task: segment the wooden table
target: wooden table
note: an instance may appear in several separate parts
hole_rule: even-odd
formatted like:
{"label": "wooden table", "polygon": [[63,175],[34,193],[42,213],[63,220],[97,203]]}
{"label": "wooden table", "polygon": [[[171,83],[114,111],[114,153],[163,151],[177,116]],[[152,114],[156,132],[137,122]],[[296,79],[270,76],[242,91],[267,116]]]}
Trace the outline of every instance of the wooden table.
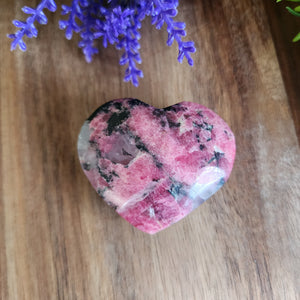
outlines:
{"label": "wooden table", "polygon": [[[177,51],[175,46],[168,48],[165,44],[167,36],[165,30],[157,31],[147,19],[143,24],[141,41],[144,77],[137,88],[122,81],[124,69],[118,65],[119,53],[111,47],[101,51],[91,64],[86,63],[81,52],[76,46],[77,40],[67,41],[58,27],[59,14],[48,13],[49,25],[39,27],[39,38],[28,42],[29,50],[25,53],[9,51],[9,41],[4,35],[15,30],[10,20],[24,18],[21,6],[39,2],[0,0],[0,183],[0,299],[127,299],[146,300],[185,299],[300,299],[300,244],[299,240],[300,154],[296,130],[299,126],[299,57],[300,43],[294,45],[290,41],[300,28],[298,20],[287,14],[283,7],[270,2],[264,6],[259,0],[223,1],[181,0],[178,19],[186,22],[189,39],[195,40],[198,51],[194,56],[195,66],[191,69],[185,62],[182,66],[176,61]],[[80,127],[89,114],[106,101],[121,97],[135,97],[160,108],[185,100],[202,103],[220,114],[229,124],[236,135],[237,153],[234,169],[228,183],[208,201],[179,223],[153,236],[138,231],[120,217],[101,200],[82,172],[77,156],[76,143]],[[275,21],[279,11],[289,23]],[[269,26],[266,8],[271,21]],[[283,47],[283,32],[286,40]],[[293,52],[284,52],[289,47]]]}

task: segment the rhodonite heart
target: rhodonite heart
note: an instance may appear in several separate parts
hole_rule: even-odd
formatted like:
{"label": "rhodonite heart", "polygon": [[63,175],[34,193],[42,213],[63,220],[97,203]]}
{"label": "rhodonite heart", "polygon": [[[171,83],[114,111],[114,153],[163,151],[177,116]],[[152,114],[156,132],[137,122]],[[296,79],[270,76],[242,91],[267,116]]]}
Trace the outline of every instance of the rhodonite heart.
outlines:
{"label": "rhodonite heart", "polygon": [[81,165],[87,177],[99,195],[125,219],[138,229],[151,234],[158,232],[183,218],[222,187],[227,180],[232,169],[235,155],[235,138],[229,127],[217,114],[200,104],[189,102],[182,102],[163,109],[156,108],[136,99],[119,99],[108,102],[97,109],[84,124],[81,130],[78,141],[78,151]]}

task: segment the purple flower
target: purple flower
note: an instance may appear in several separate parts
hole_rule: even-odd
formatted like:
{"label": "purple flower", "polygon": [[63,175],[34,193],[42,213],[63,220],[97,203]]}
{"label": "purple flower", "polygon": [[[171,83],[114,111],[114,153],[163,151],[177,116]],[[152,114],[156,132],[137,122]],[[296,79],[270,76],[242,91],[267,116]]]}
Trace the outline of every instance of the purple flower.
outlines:
{"label": "purple flower", "polygon": [[22,38],[26,35],[30,38],[37,37],[38,31],[34,25],[35,21],[41,24],[47,24],[47,18],[43,11],[46,8],[52,12],[56,11],[56,4],[54,0],[42,0],[36,9],[25,6],[22,9],[25,14],[32,15],[27,18],[26,22],[22,22],[14,19],[13,23],[17,28],[21,29],[14,34],[7,35],[8,37],[13,39],[11,46],[11,50],[13,50],[18,46],[22,51],[26,51],[27,47]]}
{"label": "purple flower", "polygon": [[[190,55],[196,51],[193,41],[182,41],[182,37],[186,36],[185,23],[173,21],[177,14],[178,0],[154,0],[150,1],[142,0],[108,0],[104,1],[98,0],[72,0],[71,6],[62,5],[62,15],[67,16],[67,19],[61,20],[59,24],[60,29],[65,30],[65,35],[67,39],[71,39],[74,33],[78,33],[81,39],[78,45],[82,50],[88,63],[91,62],[94,54],[99,53],[95,41],[102,38],[102,44],[106,48],[108,44],[115,45],[116,49],[123,51],[120,61],[120,65],[127,65],[124,80],[130,81],[136,86],[138,86],[138,78],[143,76],[142,71],[136,66],[142,62],[139,51],[140,47],[139,40],[141,36],[139,32],[141,25],[141,21],[147,16],[151,17],[152,23],[157,29],[161,29],[164,24],[166,24],[168,35],[167,45],[171,46],[175,40],[179,48],[178,60],[181,64],[185,56],[190,65],[193,66],[193,60]],[[47,24],[47,18],[43,11],[46,8],[53,12],[56,10],[56,4],[54,0],[42,0],[36,9],[26,7],[22,8],[25,13],[30,15],[25,22],[14,20],[13,24],[20,29],[15,33],[7,36],[13,39],[10,49],[14,50],[18,46],[22,51],[26,51],[26,45],[23,39],[25,35],[30,38],[37,36],[38,32],[34,24],[36,21],[41,24]]]}

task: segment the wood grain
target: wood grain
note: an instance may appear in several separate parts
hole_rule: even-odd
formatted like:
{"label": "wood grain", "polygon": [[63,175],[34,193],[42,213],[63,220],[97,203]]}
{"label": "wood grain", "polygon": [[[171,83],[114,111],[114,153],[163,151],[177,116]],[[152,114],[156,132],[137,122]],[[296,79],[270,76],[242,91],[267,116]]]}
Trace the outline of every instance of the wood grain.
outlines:
{"label": "wood grain", "polygon": [[[144,77],[138,89],[122,81],[124,69],[117,64],[119,54],[112,48],[101,51],[92,64],[87,64],[75,41],[67,41],[58,27],[59,14],[49,14],[49,24],[40,28],[39,38],[28,43],[29,51],[11,53],[5,34],[14,30],[10,20],[17,18],[23,19],[21,8],[26,1],[0,1],[0,254],[0,299],[173,299],[300,299],[300,244],[299,240],[300,154],[292,112],[285,88],[264,6],[259,0],[221,1],[181,1],[179,19],[186,21],[189,37],[195,41],[197,49],[194,68],[176,63],[177,48],[165,46],[166,32],[153,29],[148,19],[143,25],[141,41]],[[236,135],[237,157],[231,177],[224,187],[208,201],[181,222],[154,236],[150,236],[135,229],[120,217],[103,202],[92,188],[81,170],[77,156],[76,143],[79,130],[86,117],[104,102],[120,97],[135,97],[158,107],[163,107],[185,100],[199,102],[214,110],[227,121]],[[288,87],[290,95],[295,86],[291,83]],[[285,83],[292,77],[285,75]]]}
{"label": "wood grain", "polygon": [[296,18],[290,15],[284,7],[287,4],[282,1],[280,10],[277,6],[275,2],[269,1],[264,2],[269,19],[271,31],[283,77],[295,125],[298,141],[300,141],[300,91],[299,87],[300,81],[300,61],[299,57],[300,51],[300,43],[291,43],[292,39],[300,29],[300,18]]}

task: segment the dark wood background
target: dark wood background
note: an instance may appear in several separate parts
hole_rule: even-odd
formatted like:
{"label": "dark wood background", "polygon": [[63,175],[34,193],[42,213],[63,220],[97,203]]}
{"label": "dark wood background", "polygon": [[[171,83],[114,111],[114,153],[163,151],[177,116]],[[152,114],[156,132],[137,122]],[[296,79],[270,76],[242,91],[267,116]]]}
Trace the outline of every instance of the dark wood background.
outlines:
{"label": "dark wood background", "polygon": [[[101,51],[91,64],[86,63],[74,40],[68,42],[58,27],[59,14],[48,13],[49,25],[39,26],[39,39],[29,41],[27,53],[9,51],[9,41],[5,35],[15,30],[10,20],[25,18],[20,8],[24,5],[35,5],[38,1],[0,1],[0,253],[0,299],[186,299],[300,299],[300,244],[299,240],[300,154],[297,133],[299,138],[299,57],[300,43],[294,44],[290,41],[300,29],[299,21],[286,12],[283,5],[277,5],[271,0],[262,1],[256,0],[224,1],[180,1],[178,20],[187,22],[188,37],[196,42],[195,66],[191,68],[185,63],[181,66],[176,60],[177,48],[164,45],[167,37],[165,30],[157,31],[148,20],[143,23],[141,44],[144,76],[138,88],[122,81],[124,69],[118,65],[119,53],[111,47]],[[120,217],[103,202],[92,188],[81,169],[77,158],[76,141],[82,123],[97,107],[109,100],[121,97],[134,97],[161,108],[185,100],[199,102],[214,110],[226,120],[236,134],[237,154],[234,169],[227,184],[208,201],[179,223],[154,236],[147,235],[135,229]]]}

